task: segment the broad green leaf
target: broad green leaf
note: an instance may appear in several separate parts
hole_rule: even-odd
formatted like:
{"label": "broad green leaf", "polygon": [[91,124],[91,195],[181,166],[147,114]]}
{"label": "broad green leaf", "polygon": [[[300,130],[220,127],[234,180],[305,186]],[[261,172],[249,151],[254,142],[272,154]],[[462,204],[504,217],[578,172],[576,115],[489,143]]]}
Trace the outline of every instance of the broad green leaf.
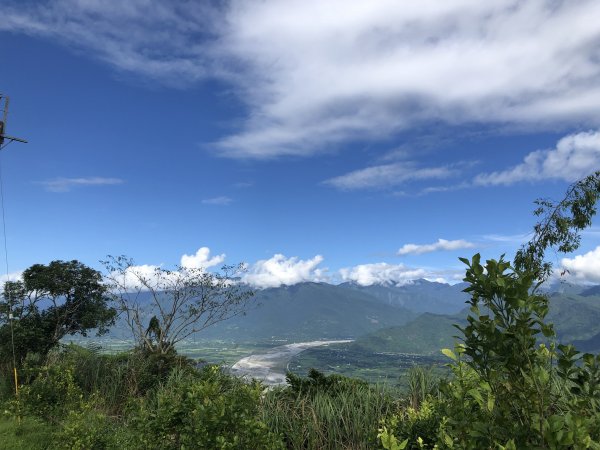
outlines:
{"label": "broad green leaf", "polygon": [[454,352],[452,350],[445,348],[441,350],[442,353],[449,358],[455,361],[459,360],[458,359]]}

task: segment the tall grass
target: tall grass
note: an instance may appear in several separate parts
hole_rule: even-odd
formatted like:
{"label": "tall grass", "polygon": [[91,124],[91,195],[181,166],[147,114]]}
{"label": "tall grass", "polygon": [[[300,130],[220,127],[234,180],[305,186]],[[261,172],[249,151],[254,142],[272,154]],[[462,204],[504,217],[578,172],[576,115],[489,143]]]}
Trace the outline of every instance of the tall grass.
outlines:
{"label": "tall grass", "polygon": [[49,425],[30,417],[23,417],[19,423],[14,417],[0,416],[0,448],[14,450],[43,450],[52,448],[52,438],[53,428]]}
{"label": "tall grass", "polygon": [[405,375],[407,380],[408,389],[406,398],[409,406],[416,410],[418,410],[422,402],[429,396],[437,397],[439,393],[439,378],[435,375],[432,367],[414,366],[407,370]]}
{"label": "tall grass", "polygon": [[175,354],[159,355],[151,355],[135,350],[114,355],[102,354],[99,347],[82,347],[72,344],[57,349],[50,352],[45,360],[25,367],[23,381],[28,384],[35,378],[41,366],[52,367],[58,370],[71,372],[75,383],[87,398],[92,395],[101,400],[101,405],[105,412],[111,415],[121,415],[130,400],[144,395],[155,388],[168,377],[172,369],[178,367],[184,370],[193,370],[188,360]]}
{"label": "tall grass", "polygon": [[352,389],[342,390],[336,393],[317,391],[311,395],[300,393],[294,395],[289,388],[277,388],[267,392],[262,400],[261,409],[262,419],[273,432],[283,435],[288,449],[368,449],[377,448],[377,432],[381,419],[395,412],[396,405],[388,389],[381,386],[355,385]]}

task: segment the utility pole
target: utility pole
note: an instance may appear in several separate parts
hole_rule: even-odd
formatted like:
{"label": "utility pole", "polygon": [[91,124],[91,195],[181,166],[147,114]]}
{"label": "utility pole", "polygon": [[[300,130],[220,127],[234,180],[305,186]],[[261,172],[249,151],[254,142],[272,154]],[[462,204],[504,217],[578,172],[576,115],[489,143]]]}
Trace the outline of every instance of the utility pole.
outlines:
{"label": "utility pole", "polygon": [[[0,150],[10,143],[15,141],[23,143],[27,143],[27,141],[23,139],[7,135],[6,134],[6,126],[8,115],[9,100],[10,100],[8,96],[0,93],[0,111],[2,112],[1,116],[0,125]],[[4,143],[6,139],[8,141],[5,145]]]}
{"label": "utility pole", "polygon": [[[28,143],[23,139],[6,135],[6,125],[8,117],[9,97],[3,94],[0,94],[0,145],[0,151],[13,141],[24,143]],[[13,312],[12,298],[7,299],[9,309],[8,314],[8,320],[10,324],[11,332],[11,339],[13,358],[13,367],[16,399],[19,395],[19,389],[14,337],[14,327],[13,323],[15,319]],[[0,172],[0,192],[2,219],[3,226],[4,244],[6,268],[6,278],[8,283],[9,272],[8,263],[8,257],[6,233],[6,225],[4,205],[4,197],[2,177]],[[17,415],[19,424],[21,423],[20,406]]]}

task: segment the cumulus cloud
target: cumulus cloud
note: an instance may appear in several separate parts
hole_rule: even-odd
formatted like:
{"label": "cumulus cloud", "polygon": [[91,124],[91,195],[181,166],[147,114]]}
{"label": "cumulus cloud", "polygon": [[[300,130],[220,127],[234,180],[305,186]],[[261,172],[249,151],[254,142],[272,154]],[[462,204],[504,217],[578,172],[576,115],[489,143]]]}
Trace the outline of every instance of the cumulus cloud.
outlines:
{"label": "cumulus cloud", "polygon": [[527,154],[522,163],[510,169],[477,176],[474,184],[483,185],[508,185],[522,181],[534,181],[548,179],[560,179],[572,182],[589,175],[592,171],[600,166],[600,131],[589,131],[568,135],[559,140],[555,148],[548,150],[540,150]]}
{"label": "cumulus cloud", "polygon": [[572,258],[563,258],[561,261],[562,268],[568,271],[567,277],[573,279],[578,282],[587,283],[600,283],[600,245],[593,250],[581,255],[578,255]]}
{"label": "cumulus cloud", "polygon": [[210,249],[207,247],[200,247],[194,255],[188,255],[186,254],[182,255],[180,265],[185,268],[189,268],[204,269],[218,265],[222,263],[225,259],[226,255],[224,254],[217,255],[211,258],[210,255]]}
{"label": "cumulus cloud", "polygon": [[62,177],[40,182],[39,184],[43,185],[46,190],[52,192],[68,192],[76,187],[87,186],[101,186],[122,184],[124,181],[118,178],[90,177],[68,178],[63,178]]}
{"label": "cumulus cloud", "polygon": [[363,286],[367,286],[377,284],[393,283],[399,285],[406,284],[416,279],[425,278],[428,274],[426,270],[419,268],[410,268],[402,264],[394,265],[382,262],[381,263],[365,264],[359,265],[349,268],[344,268],[339,270],[342,280],[355,282]]}
{"label": "cumulus cloud", "polygon": [[476,245],[466,240],[454,240],[438,239],[437,242],[430,244],[405,244],[397,252],[398,255],[404,255],[413,254],[418,255],[442,250],[444,251],[471,248]]}
{"label": "cumulus cloud", "polygon": [[327,277],[325,276],[326,269],[322,269],[318,267],[322,262],[323,258],[320,254],[310,259],[302,260],[296,257],[292,257],[288,258],[281,254],[275,254],[272,258],[265,260],[260,260],[248,267],[247,271],[242,277],[242,281],[259,288],[278,287],[282,285],[291,285],[308,281],[325,281]]}
{"label": "cumulus cloud", "polygon": [[130,291],[146,290],[150,287],[160,289],[165,283],[174,282],[184,276],[189,269],[198,269],[205,270],[211,267],[217,266],[224,262],[226,255],[224,254],[216,255],[211,257],[211,252],[209,247],[200,247],[196,253],[191,255],[185,254],[182,255],[180,261],[181,270],[164,270],[163,264],[150,264],[132,265],[128,267],[121,273],[117,271],[110,273],[108,277],[113,279],[118,282],[120,286]]}
{"label": "cumulus cloud", "polygon": [[203,199],[202,202],[203,204],[212,205],[228,205],[234,200],[229,197],[225,196],[218,196],[220,197],[216,197],[207,199]]}
{"label": "cumulus cloud", "polygon": [[342,190],[352,190],[370,188],[383,188],[390,187],[402,184],[408,181],[445,178],[450,176],[456,174],[456,170],[446,167],[417,168],[414,163],[408,162],[395,163],[368,167],[326,180],[324,183]]}
{"label": "cumulus cloud", "polygon": [[23,271],[15,271],[15,272],[0,274],[0,285],[4,285],[7,281],[17,281],[22,280]]}
{"label": "cumulus cloud", "polygon": [[532,1],[502,0],[475,2],[471,0],[447,0],[352,2],[344,0],[234,0],[230,2],[191,2],[183,0],[164,2],[106,0],[102,1],[60,0],[33,3],[10,0],[3,2],[0,30],[25,33],[52,39],[82,50],[116,68],[172,84],[191,83],[211,77],[229,82],[247,107],[247,115],[239,130],[214,143],[221,155],[239,158],[267,158],[285,155],[308,155],[361,139],[383,139],[401,130],[432,121],[450,124],[517,124],[521,126],[549,127],[586,123],[597,124],[600,111],[600,29],[595,18],[600,16],[600,3],[594,0],[567,1],[543,0]]}

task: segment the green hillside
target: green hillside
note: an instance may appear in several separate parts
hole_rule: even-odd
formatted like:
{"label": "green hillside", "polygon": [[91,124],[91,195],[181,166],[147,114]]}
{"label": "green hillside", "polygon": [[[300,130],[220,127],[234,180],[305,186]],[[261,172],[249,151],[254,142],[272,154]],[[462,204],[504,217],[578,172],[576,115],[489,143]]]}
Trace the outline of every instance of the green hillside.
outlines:
{"label": "green hillside", "polygon": [[[426,313],[419,316],[414,320],[401,326],[382,329],[358,338],[354,343],[349,344],[351,348],[374,352],[414,353],[424,355],[435,355],[443,348],[450,348],[454,345],[455,337],[461,333],[452,324],[465,325],[468,310],[466,309],[455,315],[443,315]],[[600,352],[600,296],[583,296],[571,294],[561,294],[555,293],[550,296],[550,311],[546,320],[554,324],[558,341],[565,344],[574,343],[583,351]]]}
{"label": "green hillside", "polygon": [[353,338],[382,328],[401,325],[415,318],[416,314],[404,308],[382,305],[367,293],[346,291],[329,284],[319,283],[302,283],[293,286],[268,289],[258,292],[256,296],[257,307],[249,311],[246,315],[235,318],[205,330],[201,335],[205,338],[229,338],[238,340],[279,339],[308,340],[346,338]]}
{"label": "green hillside", "polygon": [[358,338],[349,346],[356,350],[375,352],[404,353],[427,355],[433,355],[438,354],[441,348],[453,347],[454,337],[459,331],[452,325],[465,322],[458,316],[442,315],[427,313],[421,315],[414,320],[402,326],[386,328]]}
{"label": "green hillside", "polygon": [[[306,341],[326,339],[353,338],[387,327],[402,325],[415,318],[417,314],[405,308],[383,305],[366,292],[352,291],[333,285],[322,283],[301,283],[291,286],[285,286],[257,291],[252,305],[245,315],[238,316],[216,324],[190,337],[190,339],[229,340],[239,342],[280,341]],[[126,323],[122,320],[110,331],[110,337],[120,339],[129,339],[130,335]],[[146,313],[148,320],[153,314]]]}

